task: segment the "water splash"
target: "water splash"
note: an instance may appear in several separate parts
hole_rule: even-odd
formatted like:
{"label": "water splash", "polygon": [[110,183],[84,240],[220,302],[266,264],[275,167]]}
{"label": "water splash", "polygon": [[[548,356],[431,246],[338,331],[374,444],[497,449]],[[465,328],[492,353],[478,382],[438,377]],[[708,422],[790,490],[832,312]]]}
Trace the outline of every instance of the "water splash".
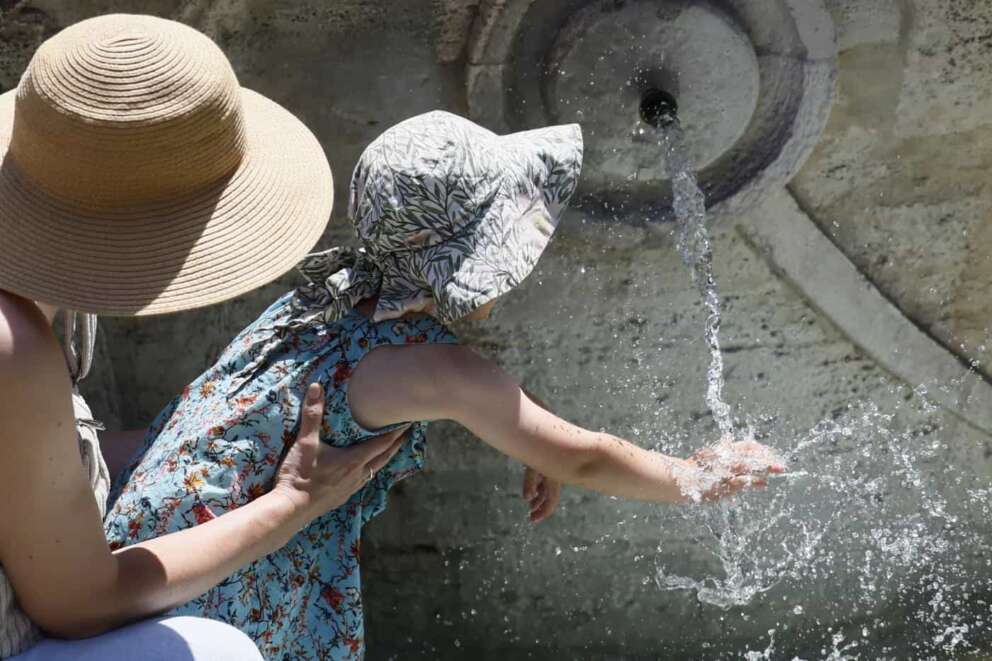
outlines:
{"label": "water splash", "polygon": [[[885,412],[869,401],[833,414],[803,433],[792,434],[788,474],[777,478],[769,492],[706,507],[676,508],[663,514],[665,535],[692,539],[709,557],[706,570],[694,576],[680,576],[659,565],[654,582],[661,589],[693,592],[700,603],[724,610],[746,607],[777,592],[801,596],[786,621],[778,622],[763,650],[742,653],[749,660],[781,658],[786,639],[794,651],[797,629],[813,618],[808,638],[820,640],[803,658],[849,659],[866,658],[955,658],[991,636],[992,546],[981,525],[965,525],[965,520],[988,520],[992,490],[981,485],[965,490],[959,468],[940,460],[951,453],[938,428],[898,430],[896,410]],[[705,200],[690,167],[677,122],[654,134],[665,155],[673,190],[678,249],[707,308],[704,336],[710,353],[705,400],[723,436],[755,437],[754,425],[736,431],[730,406],[723,400],[724,369],[719,340],[721,306],[713,271],[713,252],[706,221]],[[925,388],[896,397],[914,414],[935,419]],[[905,629],[901,651],[878,646],[875,638],[891,639],[893,628]],[[783,440],[783,430],[770,428],[761,440]],[[826,586],[830,592],[801,599],[814,586]],[[942,491],[945,486],[964,496],[949,500]],[[819,622],[835,623],[825,632]]]}
{"label": "water splash", "polygon": [[[944,440],[932,440],[941,428],[899,430],[894,417],[870,402],[853,407],[835,419],[823,420],[800,437],[788,459],[798,472],[780,480],[766,494],[755,494],[726,506],[685,508],[662,513],[665,536],[693,539],[697,548],[710,557],[698,576],[678,576],[658,566],[655,581],[662,590],[692,590],[699,602],[722,610],[737,609],[744,617],[757,603],[787,596],[794,603],[778,623],[781,643],[796,648],[797,632],[808,626],[805,638],[826,637],[822,651],[797,658],[956,658],[992,635],[990,612],[992,545],[980,522],[988,518],[991,491],[976,477],[965,481],[959,467],[943,460],[951,449]],[[898,629],[907,647],[899,653],[880,657],[875,638],[890,640]],[[904,406],[918,412],[928,404],[915,398]],[[746,658],[783,658],[780,654],[754,655]],[[823,632],[819,622],[834,624],[831,631]]]}

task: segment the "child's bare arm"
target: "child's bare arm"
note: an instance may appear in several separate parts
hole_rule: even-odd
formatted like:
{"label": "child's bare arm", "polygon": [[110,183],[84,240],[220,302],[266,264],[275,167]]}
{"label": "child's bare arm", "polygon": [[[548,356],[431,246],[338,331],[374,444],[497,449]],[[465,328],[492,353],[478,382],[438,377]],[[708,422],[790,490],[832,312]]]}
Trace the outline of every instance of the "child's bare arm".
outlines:
{"label": "child's bare arm", "polygon": [[[649,501],[684,502],[703,468],[698,463],[654,453],[611,435],[589,431],[565,421],[532,402],[502,369],[466,348],[455,345],[420,345],[377,348],[361,362],[350,380],[350,404],[357,421],[371,427],[418,419],[449,419],[457,421],[493,447],[552,478],[612,495]],[[784,470],[769,457],[767,464],[757,467],[753,461],[739,463],[741,468],[704,487],[702,497],[719,497],[762,481],[762,472]],[[757,444],[738,444],[737,453],[758,455],[767,449]]]}

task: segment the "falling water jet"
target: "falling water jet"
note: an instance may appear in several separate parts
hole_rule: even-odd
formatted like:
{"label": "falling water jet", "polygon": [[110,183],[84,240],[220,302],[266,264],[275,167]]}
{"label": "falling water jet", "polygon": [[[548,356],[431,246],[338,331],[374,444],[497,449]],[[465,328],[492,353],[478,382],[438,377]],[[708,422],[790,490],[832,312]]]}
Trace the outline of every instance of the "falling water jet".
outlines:
{"label": "falling water jet", "polygon": [[693,283],[699,291],[708,310],[704,334],[710,354],[710,363],[707,373],[706,403],[716,422],[722,437],[731,438],[734,431],[730,408],[723,399],[723,359],[719,342],[719,333],[721,321],[721,303],[712,269],[713,255],[706,219],[705,197],[696,180],[684,142],[684,136],[678,114],[678,103],[675,97],[663,89],[649,88],[642,93],[639,111],[641,121],[653,128],[658,145],[664,149],[667,174],[672,183],[674,213],[678,228],[678,248],[684,262],[690,270]]}
{"label": "falling water jet", "polygon": [[[894,416],[869,403],[841,421],[824,420],[792,447],[793,465],[804,466],[803,479],[781,484],[765,499],[757,498],[679,513],[692,528],[709,532],[708,549],[719,563],[723,576],[711,575],[700,579],[672,574],[659,567],[655,582],[661,589],[692,590],[700,602],[721,608],[743,607],[787,580],[795,585],[824,571],[839,583],[843,577],[858,581],[856,606],[873,612],[884,628],[886,603],[913,602],[913,626],[923,626],[927,637],[915,643],[926,659],[935,651],[953,655],[989,630],[989,618],[980,609],[988,604],[980,597],[992,590],[992,581],[970,568],[964,558],[971,549],[989,546],[979,532],[964,529],[935,482],[928,480],[924,469],[941,442],[920,447],[911,430],[900,434],[890,428]],[[675,217],[678,225],[678,248],[709,311],[704,334],[711,353],[706,400],[722,432],[734,431],[729,409],[722,399],[723,365],[719,347],[720,305],[712,270],[713,254],[707,229],[705,200],[686,156],[678,114],[661,110],[660,95],[646,95],[647,118],[665,123],[654,129],[660,146],[664,148],[667,173],[672,182]],[[850,635],[829,630],[833,650],[827,658],[853,658],[847,653],[870,639],[870,631],[865,624],[851,642],[841,645]],[[963,512],[982,503],[988,492],[960,503]],[[849,454],[830,448],[854,441]],[[836,563],[837,557],[846,558],[846,567]],[[884,497],[897,492],[905,499]]]}

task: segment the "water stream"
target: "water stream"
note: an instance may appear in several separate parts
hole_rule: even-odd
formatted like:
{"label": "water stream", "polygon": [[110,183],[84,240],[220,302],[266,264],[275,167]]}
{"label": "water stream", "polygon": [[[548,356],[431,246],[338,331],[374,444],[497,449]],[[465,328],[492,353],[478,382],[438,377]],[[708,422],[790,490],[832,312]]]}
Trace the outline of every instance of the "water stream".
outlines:
{"label": "water stream", "polygon": [[[676,574],[659,564],[655,581],[661,589],[693,592],[700,603],[720,611],[734,609],[745,619],[757,606],[779,594],[801,595],[771,630],[764,645],[735,655],[751,660],[779,658],[877,659],[882,658],[958,658],[990,635],[992,549],[980,523],[988,519],[990,490],[977,475],[968,476],[949,460],[952,447],[938,428],[904,429],[898,419],[901,413],[936,417],[923,389],[894,395],[900,409],[884,411],[869,401],[837,412],[808,430],[788,433],[760,420],[747,420],[736,429],[730,406],[723,399],[724,373],[719,338],[721,307],[713,272],[713,252],[706,222],[705,199],[691,170],[678,122],[656,132],[672,180],[678,249],[707,308],[704,335],[710,359],[705,400],[723,439],[755,437],[778,448],[789,460],[791,472],[774,480],[767,492],[721,502],[717,506],[677,508],[663,514],[665,538],[687,537],[709,557],[708,570],[689,576]],[[795,638],[801,630],[817,651],[809,656],[782,656],[783,649],[797,650]],[[880,642],[896,636],[904,647]],[[774,590],[789,583],[789,590]]]}
{"label": "water stream", "polygon": [[698,185],[690,164],[682,130],[678,122],[675,121],[660,131],[661,143],[666,153],[666,163],[673,190],[673,203],[677,226],[677,247],[683,260],[690,271],[693,283],[700,292],[708,312],[704,328],[704,336],[710,355],[710,362],[707,372],[706,403],[718,426],[722,436],[733,436],[733,424],[730,408],[723,399],[723,359],[720,347],[719,335],[721,320],[721,303],[713,273],[713,252],[706,220],[705,197]]}

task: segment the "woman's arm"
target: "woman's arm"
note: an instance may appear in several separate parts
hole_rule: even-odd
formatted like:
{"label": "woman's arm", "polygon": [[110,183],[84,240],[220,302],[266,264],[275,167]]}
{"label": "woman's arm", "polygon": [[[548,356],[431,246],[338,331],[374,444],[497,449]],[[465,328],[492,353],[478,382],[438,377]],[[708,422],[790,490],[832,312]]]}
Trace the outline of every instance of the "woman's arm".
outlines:
{"label": "woman's arm", "polygon": [[68,378],[57,341],[38,311],[10,309],[9,301],[0,301],[0,504],[0,562],[13,584],[20,604],[28,616],[53,636],[82,638],[175,606],[196,597],[244,565],[280,547],[308,521],[342,503],[362,485],[370,472],[385,464],[402,442],[402,432],[347,449],[336,449],[318,441],[323,399],[319,386],[310,387],[297,441],[288,451],[273,490],[249,504],[206,523],[114,552],[109,551],[95,500],[80,465]]}
{"label": "woman's arm", "polygon": [[450,344],[376,348],[358,365],[349,385],[350,406],[360,423],[379,426],[412,419],[453,419],[493,447],[552,478],[611,495],[650,501],[684,502],[696,495],[706,498],[721,497],[746,486],[763,484],[762,473],[785,470],[762,445],[737,443],[734,451],[740,455],[727,465],[728,473],[711,482],[702,479],[710,469],[690,460],[684,460],[649,451],[609,434],[590,431],[569,423],[538,406],[523,393],[517,383],[493,363],[462,347]]}

